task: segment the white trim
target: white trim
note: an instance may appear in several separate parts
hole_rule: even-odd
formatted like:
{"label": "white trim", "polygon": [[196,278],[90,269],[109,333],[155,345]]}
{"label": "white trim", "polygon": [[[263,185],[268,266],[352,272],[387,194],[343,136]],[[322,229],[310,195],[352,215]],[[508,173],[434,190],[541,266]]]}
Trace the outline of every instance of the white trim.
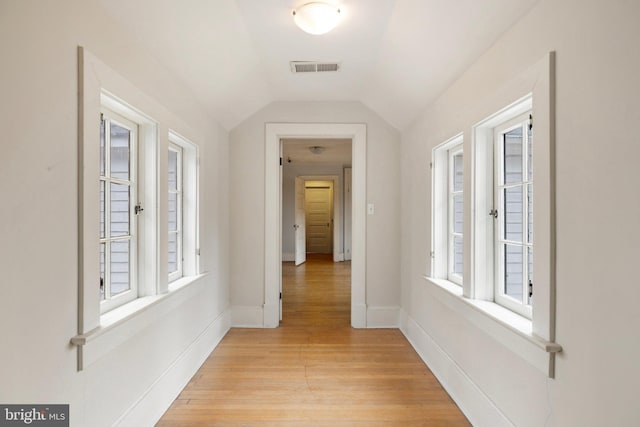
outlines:
{"label": "white trim", "polygon": [[[464,157],[464,145],[463,133],[459,133],[446,141],[433,148],[431,155],[431,181],[432,185],[431,216],[431,256],[429,272],[431,277],[449,279],[450,249],[450,226],[449,222],[450,208],[449,198],[450,194],[449,188],[450,182],[450,150],[462,151]],[[462,285],[462,276],[459,284]]]}
{"label": "white trim", "polygon": [[[135,214],[134,210],[138,200],[139,194],[143,193],[138,187],[139,182],[143,187],[144,179],[138,179],[138,161],[144,162],[144,148],[139,135],[139,128],[142,124],[132,121],[136,114],[132,114],[116,100],[102,93],[101,98],[101,120],[104,124],[104,172],[97,169],[99,182],[104,184],[104,237],[97,236],[100,241],[100,245],[105,244],[105,263],[104,291],[105,299],[100,301],[100,310],[102,314],[138,298],[138,284],[144,281],[144,270],[138,268],[138,252],[144,253],[144,241],[138,238],[138,223],[144,224],[144,219]],[[129,276],[129,289],[115,296],[111,296],[111,244],[118,241],[129,241],[129,258],[128,262]],[[129,162],[128,179],[120,179],[112,177],[111,166],[111,128],[113,124],[129,131]],[[129,231],[127,235],[111,236],[111,184],[127,185],[129,190],[129,214],[128,221]],[[113,106],[117,106],[118,112],[105,107],[106,103]]]}
{"label": "white trim", "polygon": [[[352,325],[353,327],[353,319],[364,319],[365,325],[366,326],[357,326],[361,328],[362,328],[366,327],[367,317],[367,308],[366,304],[362,303],[355,303],[352,301],[351,307],[351,311]],[[353,274],[353,269],[352,272]]]}
{"label": "white trim", "polygon": [[230,310],[231,312],[231,327],[254,328],[263,328],[264,312],[264,308],[253,306],[232,306]]}
{"label": "white trim", "polygon": [[[472,200],[470,214],[472,227],[468,237],[472,243],[472,252],[465,256],[465,261],[469,260],[471,275],[465,283],[464,295],[480,300],[494,301],[495,280],[494,273],[496,260],[494,255],[495,247],[495,235],[496,223],[493,217],[489,215],[489,211],[496,208],[494,198],[495,159],[494,152],[495,145],[494,128],[532,109],[533,94],[529,93],[474,126],[471,138],[471,150],[472,154],[470,179],[472,183],[472,190],[469,196]],[[499,206],[499,216],[505,214]]]}
{"label": "white trim", "polygon": [[264,265],[265,269],[264,308],[263,327],[279,327],[279,295],[281,287],[281,245],[281,189],[280,140],[286,138],[352,138],[353,188],[352,227],[351,326],[364,329],[367,325],[366,314],[366,147],[367,141],[365,124],[313,123],[266,123],[265,129],[265,230]]}
{"label": "white trim", "polygon": [[153,383],[125,412],[114,424],[118,426],[142,426],[155,424],[163,415],[207,358],[224,337],[230,328],[231,312],[227,309],[207,326],[204,330]]}
{"label": "white trim", "polygon": [[293,253],[283,253],[282,256],[282,261],[285,262],[295,262],[295,254]]}
{"label": "white trim", "polygon": [[[536,284],[534,293],[533,316],[533,330],[534,334],[550,341],[556,341],[555,323],[556,319],[556,225],[555,208],[556,200],[555,167],[555,95],[555,52],[550,52],[541,63],[541,76],[533,89],[535,101],[533,106],[534,128],[533,158],[546,165],[547,169],[542,170],[534,164],[533,169],[533,179],[535,183],[534,198],[534,219],[535,223],[534,242],[535,251],[534,262],[544,257],[544,262],[537,262],[534,273]],[[543,145],[538,141],[547,141]],[[539,286],[545,282],[548,286]]]}
{"label": "white trim", "polygon": [[418,354],[471,423],[477,426],[506,427],[513,427],[514,425],[500,410],[492,401],[472,380],[464,371],[413,318],[409,317],[403,309],[401,313],[402,326],[401,330]]}
{"label": "white trim", "polygon": [[[151,116],[147,116],[112,93],[126,94],[128,100],[148,110],[156,104],[110,68],[81,47],[78,48],[78,232],[78,334],[83,334],[101,326],[100,293],[95,291],[99,270],[99,242],[97,235],[99,216],[99,187],[97,178],[99,174],[99,145],[94,142],[99,141],[100,111],[103,106],[138,123],[138,152],[145,151],[142,162],[138,162],[138,198],[144,197],[146,218],[138,226],[138,240],[146,242],[142,250],[138,251],[138,296],[147,296],[156,294],[158,256],[157,227],[158,222],[157,193],[157,156],[158,124]],[[82,365],[82,349],[78,350],[78,364]]]}
{"label": "white trim", "polygon": [[462,274],[455,273],[455,237],[459,237],[464,240],[464,232],[455,233],[455,211],[454,202],[455,196],[464,197],[464,190],[454,191],[455,183],[455,178],[454,157],[462,154],[464,162],[463,139],[460,137],[459,143],[450,147],[447,151],[447,243],[447,279],[462,286],[463,282],[463,278]]}
{"label": "white trim", "polygon": [[352,171],[351,167],[345,167],[343,170],[343,181],[344,219],[343,248],[344,251],[342,260],[349,261],[351,260],[352,237],[351,228],[352,196]]}
{"label": "white trim", "polygon": [[532,242],[536,252],[534,258],[535,285],[532,308],[532,331],[535,336],[550,342],[555,342],[555,311],[556,307],[555,292],[556,267],[555,258],[555,53],[551,52],[520,77],[506,86],[502,93],[515,93],[528,94],[515,101],[505,102],[505,96],[494,99],[492,105],[498,103],[509,106],[493,110],[498,112],[489,116],[472,127],[470,148],[466,151],[471,153],[471,172],[468,178],[471,182],[472,191],[468,192],[469,208],[471,232],[467,233],[465,259],[465,272],[464,295],[479,300],[493,301],[493,257],[488,255],[493,254],[494,220],[487,214],[493,207],[493,198],[487,196],[485,188],[493,188],[493,128],[513,116],[532,110],[534,119],[533,170],[535,189],[533,197],[535,229]]}
{"label": "white trim", "polygon": [[[168,134],[168,139],[169,145],[176,145],[182,149],[182,223],[181,227],[182,233],[182,277],[187,277],[196,275],[200,273],[198,248],[199,248],[199,154],[199,146],[190,140],[170,128]],[[162,258],[164,261],[163,266],[169,266],[164,254]],[[161,293],[165,289],[159,289]],[[171,289],[172,282],[168,287]],[[162,230],[167,230],[165,226]]]}
{"label": "white trim", "polygon": [[[184,181],[183,174],[185,169],[184,164],[184,148],[172,141],[171,131],[169,133],[168,153],[172,152],[176,153],[176,190],[167,189],[167,194],[175,194],[176,198],[176,230],[168,230],[167,233],[176,235],[176,271],[168,273],[168,282],[170,283],[184,276],[183,262],[184,242],[184,222],[190,219],[184,217]],[[167,169],[167,174],[166,178],[168,179],[169,166]]]}
{"label": "white trim", "polygon": [[108,312],[101,316],[101,325],[85,333],[74,336],[70,342],[78,347],[80,353],[78,363],[78,370],[84,369],[111,352],[145,328],[163,319],[165,315],[187,300],[196,296],[204,290],[207,275],[205,274],[193,278],[185,279],[175,291],[159,295],[142,297]]}
{"label": "white trim", "polygon": [[[522,282],[523,300],[529,291],[524,284],[528,276],[527,249],[533,245],[527,242],[525,235],[528,224],[528,212],[526,202],[528,191],[527,184],[533,184],[532,180],[508,184],[504,182],[505,164],[503,140],[504,135],[510,131],[518,128],[522,129],[522,157],[521,161],[522,173],[526,174],[527,170],[526,163],[527,133],[525,129],[532,111],[530,110],[512,117],[493,128],[494,138],[493,146],[494,154],[494,183],[492,188],[494,209],[498,209],[498,218],[494,221],[497,225],[494,229],[494,277],[493,281],[494,287],[493,293],[495,302],[527,318],[531,318],[532,314],[531,305],[515,299],[504,293],[505,282],[504,278],[506,266],[503,260],[505,255],[504,244],[509,243],[522,248]],[[522,242],[508,242],[504,236],[506,227],[505,222],[507,214],[504,210],[505,200],[503,192],[506,187],[514,188],[518,187],[522,188]],[[521,102],[531,105],[531,99],[526,99]]]}
{"label": "white trim", "polygon": [[399,328],[400,324],[400,306],[373,307],[369,306],[367,309],[367,328]]}
{"label": "white trim", "polygon": [[544,340],[534,335],[531,321],[493,302],[466,298],[461,295],[460,288],[450,282],[425,277],[428,289],[434,297],[461,317],[476,326],[517,355],[546,375],[553,379],[555,372],[555,353],[562,351],[562,347],[555,343]]}
{"label": "white trim", "polygon": [[277,317],[279,322],[281,319],[281,299],[275,304],[264,304],[262,310],[262,316],[263,314],[262,320],[267,319],[272,319]]}

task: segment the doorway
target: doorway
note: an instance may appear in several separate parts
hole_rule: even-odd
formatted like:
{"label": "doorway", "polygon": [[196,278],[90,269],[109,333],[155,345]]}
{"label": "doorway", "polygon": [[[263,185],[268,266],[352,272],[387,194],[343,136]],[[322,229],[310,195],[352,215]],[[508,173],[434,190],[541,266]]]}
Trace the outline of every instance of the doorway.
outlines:
{"label": "doorway", "polygon": [[279,326],[341,328],[350,327],[351,306],[350,295],[351,262],[334,262],[331,256],[327,254],[309,254],[306,263],[297,266],[292,262],[283,262],[282,266],[283,276],[283,318]]}
{"label": "doorway", "polygon": [[306,239],[305,241],[307,254],[333,254],[333,249],[334,210],[333,203],[333,181],[305,181],[305,211]]}
{"label": "doorway", "polygon": [[[351,185],[351,175],[346,173],[351,169],[344,167],[344,175],[336,175],[342,172],[339,166],[336,170],[324,169],[327,173],[337,173],[333,175],[308,175],[296,176],[301,170],[309,172],[307,168],[285,166],[283,171],[282,206],[282,261],[294,261],[296,266],[306,262],[307,253],[330,253],[334,262],[350,260],[351,248],[351,201],[352,193],[350,189]],[[329,222],[330,237],[332,244],[330,250],[307,249],[307,210],[305,198],[307,183],[314,187],[320,181],[326,183],[322,186],[330,186],[333,190],[333,197],[331,201],[332,209]]]}
{"label": "doorway", "polygon": [[[295,139],[287,138],[282,140],[282,152],[283,162],[282,171],[282,277],[281,318],[281,325],[288,324],[286,316],[295,315],[304,317],[312,312],[319,316],[334,317],[337,311],[350,317],[350,298],[335,298],[334,292],[339,288],[350,293],[350,278],[341,274],[339,279],[333,273],[337,270],[351,272],[344,264],[344,208],[345,188],[344,171],[352,165],[352,139]],[[322,310],[318,311],[318,292],[325,296]],[[320,274],[324,280],[318,282],[316,274]]]}
{"label": "doorway", "polygon": [[282,281],[282,172],[282,163],[288,159],[282,159],[281,140],[287,138],[310,139],[315,138],[332,139],[349,138],[352,142],[352,172],[351,251],[351,326],[357,328],[366,328],[366,169],[366,124],[310,123],[266,123],[265,130],[265,254],[265,286],[263,312],[264,316],[264,327],[278,327],[281,313],[280,297]]}

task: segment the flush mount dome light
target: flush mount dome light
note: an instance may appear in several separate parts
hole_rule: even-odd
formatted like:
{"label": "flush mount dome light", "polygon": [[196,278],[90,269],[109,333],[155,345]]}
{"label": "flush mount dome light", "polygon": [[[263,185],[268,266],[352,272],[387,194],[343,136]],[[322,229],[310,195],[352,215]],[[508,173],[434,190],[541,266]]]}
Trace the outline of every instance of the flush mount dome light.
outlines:
{"label": "flush mount dome light", "polygon": [[297,26],[304,31],[310,34],[317,35],[324,34],[336,27],[340,16],[340,9],[333,5],[321,2],[311,2],[304,5],[293,11],[294,21]]}
{"label": "flush mount dome light", "polygon": [[310,152],[314,154],[321,154],[325,151],[325,147],[319,146],[313,146],[309,147]]}

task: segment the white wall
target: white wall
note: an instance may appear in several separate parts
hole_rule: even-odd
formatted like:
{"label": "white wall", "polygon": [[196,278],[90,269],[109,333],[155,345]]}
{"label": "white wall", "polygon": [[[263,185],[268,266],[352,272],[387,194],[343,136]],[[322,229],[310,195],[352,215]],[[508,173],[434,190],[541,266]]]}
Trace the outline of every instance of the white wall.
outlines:
{"label": "white wall", "polygon": [[343,251],[344,227],[343,212],[343,199],[344,195],[343,172],[344,165],[340,164],[304,164],[288,163],[285,161],[283,167],[282,200],[282,251],[283,255],[291,256],[295,255],[295,231],[293,227],[295,220],[295,178],[298,176],[337,176],[338,178],[334,191],[337,193],[339,203],[336,207],[339,220],[334,222],[339,225],[337,246],[341,255]]}
{"label": "white wall", "polygon": [[[4,403],[70,403],[72,426],[109,426],[121,417],[124,424],[134,424],[125,414],[137,417],[136,425],[151,425],[165,403],[181,390],[175,386],[187,379],[211,350],[220,331],[213,333],[211,328],[225,311],[229,302],[228,275],[228,136],[191,98],[188,91],[143,51],[135,46],[135,41],[106,16],[97,2],[84,0],[48,1],[4,1],[0,5],[0,50],[3,59],[0,71],[0,114],[2,126],[0,165],[0,193],[4,197],[0,215],[0,267],[3,272],[0,287],[0,401]],[[166,305],[165,316],[155,324],[145,327],[134,336],[81,372],[77,371],[76,348],[68,342],[77,332],[78,275],[77,214],[77,45],[82,45],[157,102],[156,119],[160,124],[160,134],[164,139],[170,127],[200,145],[201,161],[200,191],[201,269],[210,273],[199,290],[176,306]],[[147,408],[148,399],[158,399]]]}
{"label": "white wall", "polygon": [[[354,102],[275,102],[261,110],[234,129],[230,135],[230,179],[231,241],[230,260],[231,300],[232,306],[250,310],[256,313],[261,310],[264,303],[264,163],[265,123],[272,122],[303,123],[367,123],[367,198],[369,203],[375,203],[375,215],[367,216],[367,238],[366,304],[371,307],[398,307],[400,303],[400,288],[398,280],[400,264],[399,252],[400,246],[400,198],[397,190],[400,184],[399,153],[399,135],[397,131],[360,103]],[[262,318],[256,314],[256,319]]]}
{"label": "white wall", "polygon": [[[628,426],[640,424],[640,406],[635,402],[640,379],[640,319],[637,301],[637,281],[634,271],[640,249],[640,198],[628,195],[638,195],[640,144],[635,127],[640,121],[640,50],[639,1],[542,0],[523,20],[514,26],[402,134],[402,305],[407,317],[406,332],[412,324],[423,330],[423,345],[435,362],[432,369],[444,379],[443,385],[450,390],[460,390],[457,379],[469,380],[476,395],[458,394],[458,403],[469,411],[478,425],[486,425],[492,411],[517,426]],[[556,379],[550,379],[432,297],[422,277],[428,270],[431,183],[428,163],[432,147],[463,131],[465,135],[465,153],[470,153],[471,126],[494,112],[493,100],[511,97],[500,89],[505,81],[513,79],[554,49],[557,53],[557,139],[556,160],[557,182],[557,315],[556,340],[563,348],[556,361]],[[487,405],[478,405],[477,395],[482,395]]]}
{"label": "white wall", "polygon": [[[367,218],[367,305],[394,306],[401,304],[397,277],[402,276],[402,305],[409,319],[422,328],[446,357],[433,370],[462,372],[510,423],[520,426],[563,426],[638,425],[640,415],[635,396],[640,379],[640,321],[633,268],[640,249],[640,200],[638,194],[640,146],[635,128],[640,121],[640,54],[638,50],[640,5],[636,0],[545,0],[494,45],[402,135],[402,151],[397,131],[359,103],[273,103],[234,129],[227,148],[228,135],[207,116],[182,87],[111,20],[93,0],[48,1],[5,0],[0,3],[1,119],[0,194],[4,195],[0,218],[0,337],[0,401],[7,403],[43,402],[70,403],[72,426],[112,425],[178,360],[200,343],[197,338],[224,311],[230,298],[234,305],[262,308],[264,298],[264,122],[366,122],[368,142],[367,200],[376,204],[376,214]],[[430,149],[492,113],[484,101],[500,90],[501,84],[539,60],[550,50],[557,50],[557,341],[564,349],[557,359],[556,378],[551,380],[435,300],[426,289],[422,278],[428,266],[430,181],[427,166]],[[68,342],[77,332],[77,64],[76,45],[82,45],[167,109],[158,119],[201,145],[201,266],[210,273],[201,292],[169,311],[164,320],[147,328],[82,372],[76,372],[76,350]],[[205,354],[214,343],[206,342],[199,354]],[[185,371],[192,369],[201,361],[196,356]]]}

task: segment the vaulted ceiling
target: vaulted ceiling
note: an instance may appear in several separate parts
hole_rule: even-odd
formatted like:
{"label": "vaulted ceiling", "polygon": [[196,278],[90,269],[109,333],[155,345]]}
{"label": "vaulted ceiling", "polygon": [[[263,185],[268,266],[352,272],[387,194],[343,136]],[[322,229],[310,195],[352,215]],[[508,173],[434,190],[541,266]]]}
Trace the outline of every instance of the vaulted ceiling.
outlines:
{"label": "vaulted ceiling", "polygon": [[[261,108],[275,101],[359,101],[399,129],[403,129],[501,35],[535,4],[537,0],[323,0],[341,6],[341,21],[332,32],[319,36],[306,34],[294,26],[291,10],[311,0],[100,0],[105,10],[191,90],[193,94],[226,129],[230,130]],[[342,65],[339,72],[297,74],[291,73],[289,61],[337,61]]]}

